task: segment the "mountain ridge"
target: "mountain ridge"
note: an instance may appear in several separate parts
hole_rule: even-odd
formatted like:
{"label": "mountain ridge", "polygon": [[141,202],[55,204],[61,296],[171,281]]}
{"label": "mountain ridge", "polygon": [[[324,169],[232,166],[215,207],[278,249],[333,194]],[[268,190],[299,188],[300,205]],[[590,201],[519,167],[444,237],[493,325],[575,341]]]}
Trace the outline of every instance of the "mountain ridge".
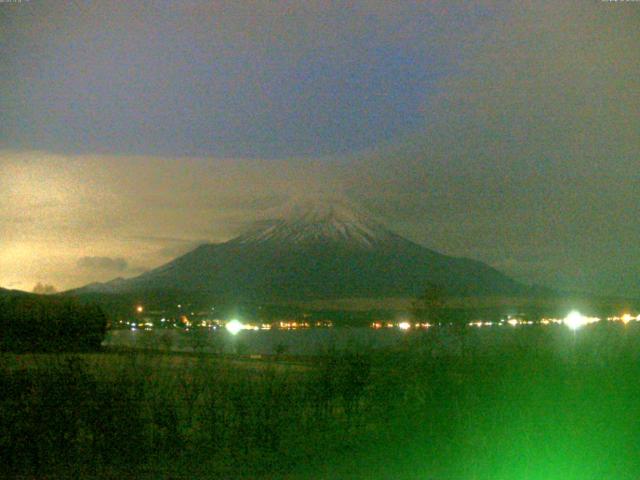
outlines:
{"label": "mountain ridge", "polygon": [[257,224],[246,232],[224,243],[205,244],[166,264],[130,279],[119,279],[103,284],[93,284],[77,291],[123,292],[175,290],[205,292],[224,299],[265,300],[320,299],[324,298],[416,296],[430,283],[438,284],[453,294],[521,294],[528,288],[478,260],[444,255],[409,240],[391,231],[367,215],[339,204],[316,204],[292,209],[288,215]]}

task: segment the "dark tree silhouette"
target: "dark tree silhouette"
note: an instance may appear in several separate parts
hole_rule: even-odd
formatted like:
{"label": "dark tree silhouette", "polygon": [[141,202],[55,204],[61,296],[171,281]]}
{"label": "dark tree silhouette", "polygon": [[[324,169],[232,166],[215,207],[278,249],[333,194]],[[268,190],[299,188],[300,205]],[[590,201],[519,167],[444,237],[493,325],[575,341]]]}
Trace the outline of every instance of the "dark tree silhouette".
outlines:
{"label": "dark tree silhouette", "polygon": [[0,297],[0,351],[22,352],[91,351],[99,349],[106,332],[107,318],[104,313],[98,306],[81,304],[69,299],[54,298],[35,295],[16,295]]}
{"label": "dark tree silhouette", "polygon": [[443,311],[446,304],[446,293],[443,287],[429,282],[420,296],[413,301],[412,308],[412,313],[415,319],[421,322],[427,322],[433,324],[441,323],[443,320]]}

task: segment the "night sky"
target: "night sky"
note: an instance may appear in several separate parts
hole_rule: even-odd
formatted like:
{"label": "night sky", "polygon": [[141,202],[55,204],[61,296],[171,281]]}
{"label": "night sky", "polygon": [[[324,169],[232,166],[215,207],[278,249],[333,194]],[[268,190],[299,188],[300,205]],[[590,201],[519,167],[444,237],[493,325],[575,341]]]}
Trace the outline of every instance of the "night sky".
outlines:
{"label": "night sky", "polygon": [[355,2],[159,1],[103,2],[25,0],[0,3],[0,287],[30,290],[40,281],[60,290],[120,276],[132,276],[166,262],[201,243],[227,240],[255,219],[266,218],[285,205],[310,197],[343,197],[369,211],[398,233],[443,253],[480,259],[524,282],[571,289],[640,296],[640,3],[588,1],[534,2]]}

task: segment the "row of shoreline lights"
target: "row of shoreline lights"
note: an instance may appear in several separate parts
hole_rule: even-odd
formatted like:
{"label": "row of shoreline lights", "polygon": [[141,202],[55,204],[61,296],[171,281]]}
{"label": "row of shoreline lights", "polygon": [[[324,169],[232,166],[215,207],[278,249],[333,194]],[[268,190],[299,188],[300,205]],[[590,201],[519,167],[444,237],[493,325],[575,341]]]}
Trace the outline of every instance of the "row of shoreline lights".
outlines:
{"label": "row of shoreline lights", "polygon": [[[555,323],[563,324],[573,330],[589,324],[599,322],[601,319],[597,317],[588,317],[583,315],[579,312],[574,310],[569,313],[563,320],[555,319],[543,319],[540,323],[544,324]],[[226,323],[226,328],[231,334],[235,335],[247,327],[238,320],[234,319]],[[620,317],[609,317],[607,321],[621,321],[626,324],[633,320],[640,321],[640,315],[634,317],[629,314],[625,314]],[[532,321],[519,321],[511,317],[507,323],[513,326],[522,324],[531,325],[535,323]],[[398,328],[402,330],[408,330],[412,327],[411,323],[405,321],[398,324]],[[472,322],[468,326],[493,326],[494,322]],[[420,327],[430,327],[430,324],[421,324]],[[382,328],[377,326],[375,328]]]}
{"label": "row of shoreline lights", "polygon": [[[243,323],[236,319],[232,319],[225,324],[226,330],[233,335],[237,335],[242,330],[251,330],[255,331],[262,330],[271,330],[273,326],[269,323],[263,323],[259,325],[248,323]],[[283,329],[309,328],[310,324],[307,322],[279,322],[279,328]],[[331,324],[327,326],[333,326]],[[316,326],[322,326],[321,324]]]}
{"label": "row of shoreline lights", "polygon": [[[576,330],[584,326],[602,321],[597,317],[590,317],[582,315],[579,311],[573,310],[563,319],[551,319],[545,318],[541,319],[539,323],[543,325],[556,324],[564,325],[572,330]],[[521,325],[533,325],[538,322],[521,320],[509,316],[509,321],[493,322],[488,322],[476,321],[466,324],[471,327],[494,326],[499,326],[506,323],[514,327]],[[640,322],[640,314],[635,317],[627,313],[620,316],[608,317],[606,321],[619,322],[626,324],[632,321],[636,321]],[[411,323],[404,321],[396,325],[400,330],[408,330],[412,327]],[[373,323],[374,328],[381,328],[381,324]],[[387,324],[388,327],[393,324]],[[427,323],[426,326],[432,326]]]}
{"label": "row of shoreline lights", "polygon": [[[542,319],[541,324],[556,323],[562,323],[572,330],[576,330],[589,324],[599,322],[601,318],[595,317],[588,317],[575,310],[569,313],[563,320],[551,319]],[[242,330],[248,327],[236,319],[232,319],[224,326],[232,335],[236,335]],[[640,314],[634,317],[627,313],[619,317],[609,317],[607,321],[622,321],[625,325],[631,321],[640,321]],[[524,322],[511,318],[506,322],[513,326],[516,326],[522,323],[529,324],[534,324],[530,321]],[[402,330],[407,330],[411,328],[410,322],[402,322],[397,325]],[[491,322],[473,322],[468,325],[473,326],[492,325]],[[139,313],[143,313],[143,308],[140,304],[135,310]],[[427,327],[432,325],[425,324]]]}
{"label": "row of shoreline lights", "polygon": [[[562,323],[572,330],[576,330],[584,326],[595,323],[602,321],[597,317],[590,317],[582,315],[580,312],[573,310],[562,321]],[[621,321],[625,325],[632,321],[640,321],[640,314],[635,317],[628,313],[626,313],[621,316],[608,317],[606,321],[615,322]]]}

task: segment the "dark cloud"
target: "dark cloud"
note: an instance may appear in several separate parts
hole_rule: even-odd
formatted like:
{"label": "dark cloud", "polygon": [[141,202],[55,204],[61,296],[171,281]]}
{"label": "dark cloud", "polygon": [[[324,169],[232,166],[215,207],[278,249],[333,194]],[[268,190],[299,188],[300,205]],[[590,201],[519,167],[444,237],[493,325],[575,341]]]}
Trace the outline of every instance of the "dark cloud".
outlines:
{"label": "dark cloud", "polygon": [[2,17],[3,46],[10,55],[8,68],[0,71],[0,110],[4,111],[0,139],[15,148],[35,148],[62,153],[92,153],[270,158],[324,155],[349,152],[390,140],[423,124],[423,96],[445,72],[457,47],[449,32],[469,31],[482,15],[481,8],[440,7],[431,2],[395,2],[395,7],[380,2],[316,2],[192,1],[170,2],[25,2]]}
{"label": "dark cloud", "polygon": [[280,192],[274,192],[260,195],[252,193],[246,193],[241,195],[229,196],[217,202],[217,206],[222,209],[234,208],[235,209],[248,210],[252,212],[261,212],[284,205],[289,201],[289,197],[286,193]]}
{"label": "dark cloud", "polygon": [[112,258],[113,257],[90,256],[81,257],[77,262],[77,266],[84,269],[96,270],[114,272],[125,272],[128,268],[128,263],[124,258],[120,257]]}
{"label": "dark cloud", "polygon": [[444,252],[481,259],[521,279],[574,290],[586,289],[601,292],[639,294],[633,276],[640,275],[640,251],[631,239],[640,235],[635,189],[638,181],[637,159],[640,142],[640,118],[635,113],[640,105],[640,50],[633,47],[640,39],[640,31],[631,26],[638,10],[630,3],[614,9],[606,2],[589,4],[570,2],[534,2],[500,9],[510,19],[489,18],[477,37],[469,35],[460,65],[465,74],[453,74],[429,98],[426,130],[393,144],[363,154],[353,162],[359,175],[349,180],[349,192],[394,224],[397,230],[413,239]]}

